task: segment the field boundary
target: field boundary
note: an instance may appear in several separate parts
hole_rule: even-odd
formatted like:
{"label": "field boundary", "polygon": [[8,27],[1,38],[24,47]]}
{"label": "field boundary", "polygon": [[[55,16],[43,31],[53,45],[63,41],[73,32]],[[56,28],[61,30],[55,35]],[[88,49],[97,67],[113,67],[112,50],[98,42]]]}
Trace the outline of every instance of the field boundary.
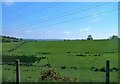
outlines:
{"label": "field boundary", "polygon": [[28,42],[29,41],[24,41],[26,42],[23,42],[18,45],[14,48],[9,50],[8,52],[11,52],[17,49],[24,44]]}

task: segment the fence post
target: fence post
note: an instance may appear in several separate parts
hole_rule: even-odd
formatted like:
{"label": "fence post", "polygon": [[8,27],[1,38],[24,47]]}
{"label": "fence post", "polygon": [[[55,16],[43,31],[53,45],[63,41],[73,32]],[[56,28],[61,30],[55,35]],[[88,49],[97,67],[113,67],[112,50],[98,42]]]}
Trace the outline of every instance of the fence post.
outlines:
{"label": "fence post", "polygon": [[16,84],[20,84],[20,63],[19,59],[16,59]]}
{"label": "fence post", "polygon": [[106,61],[106,84],[109,84],[110,80],[110,62],[108,58]]}

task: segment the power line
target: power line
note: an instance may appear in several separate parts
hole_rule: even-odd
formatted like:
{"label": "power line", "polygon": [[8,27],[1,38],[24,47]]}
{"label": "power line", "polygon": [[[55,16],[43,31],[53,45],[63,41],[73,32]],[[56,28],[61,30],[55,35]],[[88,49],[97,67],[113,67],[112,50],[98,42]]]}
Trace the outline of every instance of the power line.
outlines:
{"label": "power line", "polygon": [[[30,11],[31,13],[28,14],[28,13],[26,14],[26,11],[22,13],[21,13],[18,15],[17,16],[9,17],[7,19],[13,19],[14,20],[14,18],[15,18],[15,20],[18,20],[21,19],[22,17],[25,17],[25,16],[27,17],[28,16],[31,15],[33,13],[33,14],[36,13],[36,11],[38,11],[39,12],[39,10],[43,9],[44,8],[48,7],[49,5],[51,5],[52,2],[51,3],[48,3],[38,7],[38,8],[36,8],[37,10]],[[21,9],[24,10],[24,9]],[[16,17],[16,18],[15,17]]]}
{"label": "power line", "polygon": [[[78,11],[73,11],[70,13],[66,13],[68,14],[63,13],[63,15],[59,14],[57,15],[59,16],[55,15],[52,17],[53,16],[48,17],[46,17],[50,19],[38,22],[39,23],[43,23],[53,20],[60,18],[62,18],[66,16],[78,13],[88,10],[92,9],[93,8],[94,8],[105,5],[107,4],[99,4],[101,5],[97,5],[90,7],[84,8]],[[36,21],[36,20],[35,19],[35,21]]]}
{"label": "power line", "polygon": [[[95,16],[93,15],[87,15],[82,17],[81,17],[69,20],[67,20],[60,22],[56,23],[43,26],[42,28],[47,26],[51,26],[54,25],[52,26],[59,24],[63,24],[72,22],[77,21],[91,17]],[[103,12],[97,12],[96,15],[101,15],[113,12],[113,11],[117,11],[117,9],[110,9],[112,10],[108,10]],[[119,9],[120,9],[120,8],[119,7]]]}
{"label": "power line", "polygon": [[[102,6],[107,5],[108,3],[104,3],[104,4],[97,4],[97,5],[95,4],[95,5],[90,5],[86,7],[86,6],[81,8],[78,8],[68,12],[66,11],[66,12],[63,12],[55,15],[49,16],[47,18],[48,18],[48,20],[44,20],[42,21],[42,19],[38,19],[31,22],[31,24],[30,24],[30,21],[29,24],[26,24],[26,25],[22,24],[23,26],[27,26],[27,27],[32,25],[35,25],[35,24],[46,23],[46,22],[52,21],[52,20],[55,20],[59,18],[62,18],[69,15],[76,14],[76,13],[79,13],[87,10],[93,9],[94,8]],[[14,25],[14,27],[18,26],[18,25]],[[33,22],[35,22],[33,23]],[[39,20],[40,20],[40,21]],[[39,21],[39,22],[38,22]]]}
{"label": "power line", "polygon": [[[71,22],[77,21],[91,17],[95,16],[93,15],[89,15],[85,16],[78,18],[73,19],[60,22],[48,25],[47,25],[43,27],[50,26],[59,24],[63,24]],[[96,15],[101,15],[113,12],[113,11],[117,11],[119,9],[120,9],[120,8],[117,9],[116,7],[116,9],[106,10],[108,11],[100,12],[96,13]]]}
{"label": "power line", "polygon": [[[64,12],[58,14],[68,13],[68,12],[71,12],[72,10]],[[45,18],[48,18],[53,16],[48,16],[48,17],[45,17]],[[92,5],[88,5],[84,7],[87,7]],[[74,10],[79,10],[79,8],[73,10],[74,11]],[[44,8],[44,5],[42,6]],[[35,12],[34,10],[33,12]],[[29,15],[31,15],[30,13]],[[20,19],[22,19],[20,18]],[[48,4],[49,5],[49,4]],[[45,10],[45,9],[44,9]],[[38,11],[39,12],[39,11]],[[54,16],[54,15],[53,15]],[[44,19],[44,18],[43,19]]]}
{"label": "power line", "polygon": [[[11,18],[14,20],[12,20],[8,23],[14,22],[12,21],[16,20],[14,21],[19,20],[20,20],[27,17],[32,15],[33,14],[40,12],[42,12],[40,10],[48,9],[55,6],[59,4],[59,3],[52,2],[50,3],[49,3],[39,7],[38,9],[31,12],[32,13],[26,14],[24,12],[24,14],[18,17],[18,16],[16,16],[17,18],[16,19],[13,19],[14,18],[15,16],[14,17],[12,18],[13,17],[9,17]],[[54,4],[51,4],[52,3]]]}
{"label": "power line", "polygon": [[[49,24],[49,25],[41,26],[41,27],[40,26],[38,28],[44,28],[48,26],[50,27],[50,26],[54,26],[59,24],[65,24],[65,23],[75,22],[75,21],[79,21],[79,20],[87,19],[88,18],[95,16],[91,14],[91,15],[82,16],[83,17],[75,18],[76,19],[66,20],[61,22],[58,22],[53,24]],[[114,11],[116,11],[119,10],[120,8],[117,9],[117,8],[116,9],[111,9],[111,10],[103,11],[103,12],[97,12],[96,15],[103,15],[108,13],[110,13]],[[37,27],[36,27],[37,28]],[[35,28],[34,29],[35,29]]]}
{"label": "power line", "polygon": [[[75,14],[76,13],[82,12],[82,9],[84,11],[84,10],[88,10],[90,8],[98,7],[102,5],[102,6],[107,4],[101,4],[99,5],[100,4],[94,6],[94,4],[91,4],[83,7],[80,7],[72,10],[66,11],[65,12],[61,12],[61,13],[54,15],[42,18],[45,19],[45,18],[53,18],[53,17],[59,17],[60,16],[61,17],[62,16],[62,17],[70,14]],[[108,3],[107,3],[108,4]],[[67,14],[66,14],[67,13]],[[41,19],[40,20],[41,20]]]}
{"label": "power line", "polygon": [[[9,15],[14,13],[15,12],[19,11],[24,8],[32,5],[34,3],[29,3],[27,4],[26,4],[21,7],[17,8],[14,10],[10,11],[3,16],[7,17]],[[16,3],[18,3],[17,1]],[[21,3],[20,1],[19,3]]]}

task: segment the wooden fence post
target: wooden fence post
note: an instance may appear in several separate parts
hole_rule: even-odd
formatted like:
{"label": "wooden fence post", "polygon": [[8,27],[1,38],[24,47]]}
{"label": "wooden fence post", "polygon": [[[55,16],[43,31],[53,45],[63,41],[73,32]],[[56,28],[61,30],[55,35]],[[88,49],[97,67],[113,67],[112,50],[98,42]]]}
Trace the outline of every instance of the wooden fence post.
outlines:
{"label": "wooden fence post", "polygon": [[106,61],[106,84],[109,84],[110,80],[110,62],[108,58]]}
{"label": "wooden fence post", "polygon": [[16,59],[16,84],[20,84],[20,63],[19,59]]}

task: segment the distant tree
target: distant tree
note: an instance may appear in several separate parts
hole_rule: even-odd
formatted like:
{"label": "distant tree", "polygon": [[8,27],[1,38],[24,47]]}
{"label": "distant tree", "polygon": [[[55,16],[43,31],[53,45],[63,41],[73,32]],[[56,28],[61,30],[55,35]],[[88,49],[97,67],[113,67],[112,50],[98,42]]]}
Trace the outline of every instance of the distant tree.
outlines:
{"label": "distant tree", "polygon": [[118,39],[120,38],[116,35],[112,35],[114,36],[111,36],[107,39]]}
{"label": "distant tree", "polygon": [[21,41],[23,41],[23,38],[18,39]]}
{"label": "distant tree", "polygon": [[88,35],[87,41],[88,40],[93,40],[92,35]]}
{"label": "distant tree", "polygon": [[2,38],[2,42],[16,42],[23,41],[23,39],[21,37],[20,39],[15,37],[5,36],[1,36]]}
{"label": "distant tree", "polygon": [[63,40],[66,41],[66,39]]}
{"label": "distant tree", "polygon": [[70,41],[70,39],[67,40]]}

